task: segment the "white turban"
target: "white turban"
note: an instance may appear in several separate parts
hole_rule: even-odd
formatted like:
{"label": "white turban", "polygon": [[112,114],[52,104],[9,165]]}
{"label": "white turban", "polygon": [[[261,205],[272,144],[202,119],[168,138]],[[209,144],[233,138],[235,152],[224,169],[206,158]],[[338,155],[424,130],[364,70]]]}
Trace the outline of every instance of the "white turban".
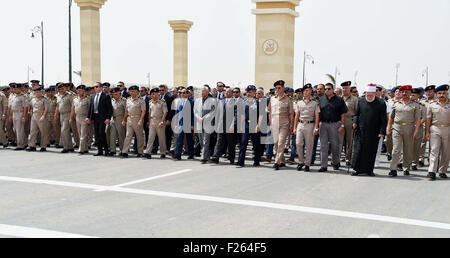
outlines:
{"label": "white turban", "polygon": [[376,86],[372,84],[368,85],[368,87],[366,91],[366,92],[371,93],[375,93],[376,91]]}

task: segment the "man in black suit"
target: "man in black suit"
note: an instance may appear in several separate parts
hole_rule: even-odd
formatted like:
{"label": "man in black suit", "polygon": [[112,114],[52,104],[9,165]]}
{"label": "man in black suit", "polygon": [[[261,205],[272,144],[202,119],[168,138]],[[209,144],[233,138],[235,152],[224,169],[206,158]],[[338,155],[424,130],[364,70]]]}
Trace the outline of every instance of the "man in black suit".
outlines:
{"label": "man in black suit", "polygon": [[109,151],[106,138],[106,125],[109,125],[113,113],[113,109],[110,96],[106,94],[102,91],[102,86],[97,84],[95,88],[95,93],[91,97],[88,114],[86,120],[86,121],[90,123],[94,123],[95,133],[95,139],[97,144],[98,152],[95,156],[100,156],[104,155],[107,156]]}
{"label": "man in black suit", "polygon": [[213,98],[217,98],[215,99],[221,100],[225,99],[225,84],[222,82],[217,82],[217,86],[216,87],[217,91],[218,92],[213,95]]}
{"label": "man in black suit", "polygon": [[117,83],[117,87],[119,87],[121,92],[121,97],[128,98],[130,97],[130,94],[128,93],[126,87],[125,89],[125,85],[124,82],[121,81]]}

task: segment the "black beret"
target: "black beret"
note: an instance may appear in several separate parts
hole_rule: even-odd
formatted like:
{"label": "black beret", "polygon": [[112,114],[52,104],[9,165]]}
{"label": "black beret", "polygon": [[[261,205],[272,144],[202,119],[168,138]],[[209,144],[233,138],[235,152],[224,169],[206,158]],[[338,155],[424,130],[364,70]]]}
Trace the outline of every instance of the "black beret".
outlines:
{"label": "black beret", "polygon": [[10,82],[9,87],[14,88],[16,85],[16,83],[11,83]]}
{"label": "black beret", "polygon": [[84,85],[80,85],[75,89],[79,90],[78,89],[86,90],[86,86]]}
{"label": "black beret", "polygon": [[32,80],[29,82],[34,83],[38,83],[39,85],[40,81],[38,80]]}
{"label": "black beret", "polygon": [[121,91],[120,87],[116,87],[112,89],[111,90],[112,93],[118,92],[122,92]]}
{"label": "black beret", "polygon": [[301,88],[299,88],[295,90],[295,93],[302,93],[303,91],[303,89]]}
{"label": "black beret", "polygon": [[414,88],[413,90],[412,88],[412,93],[416,94],[420,94],[420,89],[416,88]]}
{"label": "black beret", "polygon": [[155,93],[159,93],[159,88],[154,88],[150,90],[150,94]]}
{"label": "black beret", "polygon": [[56,86],[57,90],[58,89],[65,87],[65,84],[63,83],[58,83]]}
{"label": "black beret", "polygon": [[130,92],[131,90],[135,90],[139,91],[139,87],[135,85],[130,87],[129,88]]}
{"label": "black beret", "polygon": [[449,85],[442,85],[438,87],[434,90],[437,92],[444,91],[448,91],[449,89]]}
{"label": "black beret", "polygon": [[431,85],[427,87],[426,86],[425,91],[433,90],[433,92],[436,88],[436,86],[435,85]]}
{"label": "black beret", "polygon": [[29,88],[29,84],[28,83],[24,83],[20,85],[25,88]]}
{"label": "black beret", "polygon": [[307,84],[303,87],[303,91],[304,91],[308,89],[312,89],[312,85],[311,84]]}
{"label": "black beret", "polygon": [[280,86],[284,87],[285,85],[285,81],[281,80],[278,81],[277,80],[274,84],[274,87],[279,86]]}
{"label": "black beret", "polygon": [[348,81],[341,84],[342,87],[348,86],[351,86],[352,82],[351,84],[351,81]]}
{"label": "black beret", "polygon": [[246,89],[247,93],[249,91],[256,91],[256,86],[252,85],[248,85]]}

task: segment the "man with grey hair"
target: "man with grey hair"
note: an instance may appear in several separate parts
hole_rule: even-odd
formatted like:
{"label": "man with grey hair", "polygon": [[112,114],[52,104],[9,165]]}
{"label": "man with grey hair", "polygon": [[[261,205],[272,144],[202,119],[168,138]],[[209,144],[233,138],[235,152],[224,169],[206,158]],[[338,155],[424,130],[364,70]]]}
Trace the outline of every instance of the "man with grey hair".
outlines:
{"label": "man with grey hair", "polygon": [[210,148],[210,144],[211,136],[214,131],[214,122],[215,115],[216,103],[215,99],[211,97],[210,92],[210,87],[206,85],[202,87],[201,98],[196,99],[194,109],[194,115],[196,120],[195,127],[196,133],[198,133],[199,140],[202,151],[202,156],[201,163],[206,164],[210,159],[211,152]]}

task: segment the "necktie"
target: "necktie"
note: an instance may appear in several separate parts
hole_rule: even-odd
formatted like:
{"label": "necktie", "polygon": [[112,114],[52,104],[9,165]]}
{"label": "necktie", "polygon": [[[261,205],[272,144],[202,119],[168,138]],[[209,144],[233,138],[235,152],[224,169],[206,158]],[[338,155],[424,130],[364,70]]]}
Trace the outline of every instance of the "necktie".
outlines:
{"label": "necktie", "polygon": [[94,113],[96,113],[97,115],[98,111],[98,107],[100,94],[97,94],[95,98],[94,105]]}

